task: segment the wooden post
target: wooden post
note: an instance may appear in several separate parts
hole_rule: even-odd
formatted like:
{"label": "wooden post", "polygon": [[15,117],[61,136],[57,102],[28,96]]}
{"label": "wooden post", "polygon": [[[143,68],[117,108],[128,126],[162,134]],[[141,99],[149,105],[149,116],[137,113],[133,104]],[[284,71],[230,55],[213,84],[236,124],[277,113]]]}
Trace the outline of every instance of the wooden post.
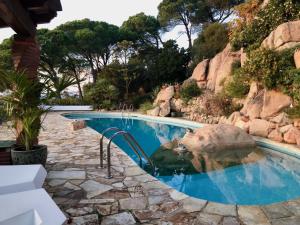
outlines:
{"label": "wooden post", "polygon": [[[28,37],[17,34],[14,38],[12,46],[12,57],[13,63],[15,70],[25,73],[32,82],[38,82],[37,70],[40,62],[40,48],[35,38],[36,37]],[[17,121],[15,125],[16,132],[17,136],[16,139],[18,145],[22,142],[20,137],[23,131],[23,125],[21,121]],[[35,99],[40,98],[40,95],[36,93],[32,93],[32,96],[29,97],[32,98],[32,102],[35,102]],[[34,141],[38,145],[38,139]],[[32,107],[38,107],[33,105]]]}

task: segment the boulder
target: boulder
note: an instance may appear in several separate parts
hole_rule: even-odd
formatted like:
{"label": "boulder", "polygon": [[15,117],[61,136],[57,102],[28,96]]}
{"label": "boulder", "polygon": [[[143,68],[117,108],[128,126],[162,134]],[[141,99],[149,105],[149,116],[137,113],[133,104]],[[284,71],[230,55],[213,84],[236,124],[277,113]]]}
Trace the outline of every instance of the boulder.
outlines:
{"label": "boulder", "polygon": [[219,153],[226,150],[235,151],[242,151],[242,149],[247,149],[252,148],[256,146],[256,144],[253,138],[240,128],[231,125],[221,124],[218,125],[209,125],[198,129],[193,132],[189,132],[184,136],[180,142],[190,151],[194,153],[194,155],[198,155],[200,153],[198,152],[214,153],[218,154]]}
{"label": "boulder", "polygon": [[278,115],[270,119],[269,121],[277,124],[281,127],[282,126],[284,126],[292,123],[292,122],[289,118],[287,114],[288,113],[283,112]]}
{"label": "boulder", "polygon": [[147,115],[154,116],[158,116],[160,112],[160,107],[158,106],[157,105],[154,109],[150,110],[147,111]]}
{"label": "boulder", "polygon": [[196,68],[194,69],[191,79],[192,79],[196,80],[197,84],[199,82],[205,81],[207,76],[207,73],[210,59],[206,59],[204,60],[198,64]]}
{"label": "boulder", "polygon": [[224,50],[220,53],[218,54],[210,61],[209,66],[207,78],[207,88],[216,93],[218,93],[222,91],[223,90],[223,86],[226,81],[232,73],[232,67],[235,62],[240,62],[241,58],[241,53],[240,51],[236,52],[232,52],[230,44],[228,44]]}
{"label": "boulder", "polygon": [[250,122],[249,132],[251,135],[263,137],[268,137],[269,134],[271,130],[275,128],[276,126],[272,123],[265,120],[259,119],[255,119],[251,121]]}
{"label": "boulder", "polygon": [[[264,95],[265,91],[263,90],[260,91],[254,96],[255,93],[254,92],[256,90],[253,90],[252,94],[251,91],[250,91],[245,103],[245,104],[241,111],[242,114],[250,118],[251,120],[259,118],[263,107],[263,103]],[[253,96],[255,97],[251,98]]]}
{"label": "boulder", "polygon": [[177,99],[173,98],[170,103],[171,105],[171,110],[177,112],[181,112],[181,111],[183,107],[183,100],[179,99]]}
{"label": "boulder", "polygon": [[292,127],[293,129],[293,125],[291,124],[289,125],[284,126],[279,129],[282,134],[284,134],[290,130]]}
{"label": "boulder", "polygon": [[275,116],[279,113],[284,109],[289,108],[292,103],[292,98],[282,93],[277,91],[272,90],[270,91],[266,91],[264,95],[262,111],[260,117],[266,119],[264,118],[269,118]]}
{"label": "boulder", "polygon": [[294,55],[294,59],[296,67],[298,70],[300,67],[300,50],[298,49],[299,50],[295,51]]}
{"label": "boulder", "polygon": [[247,122],[241,119],[238,119],[235,123],[234,125],[237,127],[241,128],[243,130],[248,133],[250,128],[250,122]]}
{"label": "boulder", "polygon": [[86,128],[86,122],[83,120],[74,120],[76,121],[72,121],[70,125],[72,131],[75,131],[80,130]]}
{"label": "boulder", "polygon": [[295,144],[300,145],[300,131],[295,127],[293,127],[287,131],[284,135],[284,141],[287,143],[291,144]]}
{"label": "boulder", "polygon": [[300,119],[294,119],[293,124],[294,122],[294,126],[300,128]]}
{"label": "boulder", "polygon": [[268,136],[268,138],[274,141],[281,142],[283,142],[283,136],[281,132],[279,131],[281,130],[276,129],[272,131]]}
{"label": "boulder", "polygon": [[156,105],[163,102],[168,102],[173,98],[175,93],[175,89],[174,86],[169,86],[165,88],[164,88],[158,93],[157,97],[154,102],[155,106]]}
{"label": "boulder", "polygon": [[262,47],[266,48],[271,49],[281,50],[293,47],[299,44],[300,42],[300,20],[296,21],[291,21],[280,25],[273,31],[270,34],[262,43]]}
{"label": "boulder", "polygon": [[171,109],[170,102],[165,102],[160,104],[160,109],[159,116],[164,117],[168,116],[171,112]]}

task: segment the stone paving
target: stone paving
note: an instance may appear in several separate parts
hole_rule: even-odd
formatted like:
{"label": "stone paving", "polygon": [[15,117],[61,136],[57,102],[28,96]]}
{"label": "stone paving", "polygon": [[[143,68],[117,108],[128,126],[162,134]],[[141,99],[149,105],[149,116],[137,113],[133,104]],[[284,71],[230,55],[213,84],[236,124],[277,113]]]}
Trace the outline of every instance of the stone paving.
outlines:
{"label": "stone paving", "polygon": [[[69,126],[70,121],[57,113],[50,113],[46,119],[40,137],[40,142],[47,145],[49,150],[47,169],[48,173],[45,188],[68,218],[66,224],[79,225],[129,225],[133,224],[162,225],[242,225],[300,225],[300,200],[296,200],[278,204],[260,207],[252,206],[225,205],[192,198],[165,185],[139,168],[128,156],[115,146],[112,150],[113,179],[106,179],[106,169],[99,168],[99,142],[100,134],[89,128],[72,132]],[[12,136],[11,132],[1,127],[0,132],[0,139],[6,139]]]}

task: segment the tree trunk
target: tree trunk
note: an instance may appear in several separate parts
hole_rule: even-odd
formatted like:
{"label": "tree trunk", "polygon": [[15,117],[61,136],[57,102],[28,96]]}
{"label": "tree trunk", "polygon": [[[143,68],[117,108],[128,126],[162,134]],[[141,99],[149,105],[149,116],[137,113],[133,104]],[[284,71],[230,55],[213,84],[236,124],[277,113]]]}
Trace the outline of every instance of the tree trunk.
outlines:
{"label": "tree trunk", "polygon": [[80,84],[80,80],[77,73],[74,71],[74,73],[76,81],[78,87],[79,95],[80,99],[83,100],[83,94],[82,89]]}

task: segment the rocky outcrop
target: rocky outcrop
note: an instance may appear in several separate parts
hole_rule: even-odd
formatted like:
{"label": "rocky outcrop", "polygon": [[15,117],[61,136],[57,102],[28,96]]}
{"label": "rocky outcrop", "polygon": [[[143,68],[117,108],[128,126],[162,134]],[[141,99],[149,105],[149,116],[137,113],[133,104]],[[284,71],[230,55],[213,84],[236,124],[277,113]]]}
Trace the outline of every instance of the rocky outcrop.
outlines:
{"label": "rocky outcrop", "polygon": [[167,86],[169,87],[162,88],[158,94],[154,102],[155,105],[159,105],[161,103],[168,102],[173,98],[175,93],[175,89],[174,86]]}
{"label": "rocky outcrop", "polygon": [[294,47],[300,43],[300,20],[296,21],[293,21],[285,23],[280,25],[263,41],[262,46],[262,47],[266,48],[271,49],[281,50]]}
{"label": "rocky outcrop", "polygon": [[168,116],[171,112],[171,99],[174,97],[175,93],[175,87],[173,86],[165,86],[167,87],[163,87],[158,94],[154,102],[154,109],[147,111],[147,114],[153,116],[159,116],[163,117]]}
{"label": "rocky outcrop", "polygon": [[282,111],[284,109],[289,108],[292,103],[292,98],[280,92],[274,91],[266,91],[264,95],[263,105],[261,114],[261,118],[269,118],[276,115]]}
{"label": "rocky outcrop", "polygon": [[270,118],[276,116],[285,109],[290,107],[292,103],[292,99],[288,96],[280,92],[275,91],[259,90],[258,86],[256,83],[252,83],[251,88],[250,86],[250,91],[245,101],[244,106],[241,110],[241,113],[246,116],[248,116],[252,121],[252,119],[263,118],[263,119]]}
{"label": "rocky outcrop", "polygon": [[296,67],[298,70],[300,67],[300,50],[298,49],[299,50],[295,51],[294,55],[294,59]]}
{"label": "rocky outcrop", "polygon": [[268,137],[268,136],[271,130],[275,128],[275,125],[272,123],[265,120],[259,119],[255,119],[250,122],[249,132],[251,135],[263,137]]}
{"label": "rocky outcrop", "polygon": [[284,135],[284,141],[287,143],[292,144],[296,144],[300,146],[300,132],[297,128],[293,127],[291,127]]}
{"label": "rocky outcrop", "polygon": [[224,50],[220,53],[218,54],[212,59],[211,60],[209,64],[209,68],[207,78],[207,88],[216,93],[218,93],[222,91],[225,81],[229,78],[232,73],[232,67],[235,62],[240,62],[241,58],[241,53],[240,51],[236,52],[232,52],[230,44],[228,44]]}
{"label": "rocky outcrop", "polygon": [[193,132],[188,132],[183,138],[180,142],[190,151],[194,153],[201,152],[213,153],[217,153],[221,152],[225,150],[237,150],[242,151],[242,149],[252,148],[256,146],[256,144],[254,140],[251,136],[241,129],[237,127],[229,125],[223,124],[217,125],[209,125],[198,129]]}
{"label": "rocky outcrop", "polygon": [[207,73],[209,65],[210,60],[209,59],[205,59],[197,65],[197,66],[194,70],[192,75],[190,79],[194,79],[197,83],[199,87],[199,88],[203,88],[203,84],[205,85],[206,83]]}

